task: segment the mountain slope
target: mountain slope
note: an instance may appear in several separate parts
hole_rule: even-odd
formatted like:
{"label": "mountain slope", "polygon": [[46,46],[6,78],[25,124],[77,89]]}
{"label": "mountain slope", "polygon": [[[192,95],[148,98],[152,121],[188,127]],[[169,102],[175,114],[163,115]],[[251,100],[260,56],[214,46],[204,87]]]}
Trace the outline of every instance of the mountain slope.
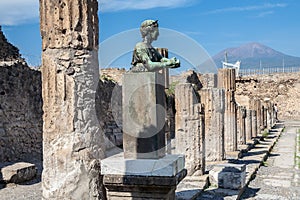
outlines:
{"label": "mountain slope", "polygon": [[213,57],[213,59],[218,67],[222,67],[222,61],[224,61],[225,54],[227,53],[228,62],[234,63],[238,60],[242,61],[241,62],[241,68],[257,68],[261,66],[264,67],[280,67],[284,65],[288,67],[291,66],[300,66],[300,58],[298,57],[290,56],[282,53],[259,43],[250,43],[243,45],[239,47],[225,49]]}

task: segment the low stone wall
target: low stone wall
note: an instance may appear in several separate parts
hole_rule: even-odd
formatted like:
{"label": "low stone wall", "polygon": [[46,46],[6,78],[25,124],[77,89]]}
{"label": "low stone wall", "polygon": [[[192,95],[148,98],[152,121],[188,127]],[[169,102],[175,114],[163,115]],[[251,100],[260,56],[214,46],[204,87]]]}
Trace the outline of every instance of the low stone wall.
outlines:
{"label": "low stone wall", "polygon": [[11,66],[3,65],[0,66],[0,162],[15,161],[23,161],[35,159],[42,160],[42,127],[43,123],[42,118],[42,107],[41,74],[39,71],[31,69],[27,66],[17,62]]}

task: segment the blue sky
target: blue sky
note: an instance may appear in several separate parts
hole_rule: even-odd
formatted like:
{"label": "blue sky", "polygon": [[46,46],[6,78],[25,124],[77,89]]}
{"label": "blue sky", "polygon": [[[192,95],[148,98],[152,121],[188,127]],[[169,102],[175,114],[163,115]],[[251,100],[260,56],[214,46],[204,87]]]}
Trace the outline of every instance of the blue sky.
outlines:
{"label": "blue sky", "polygon": [[[300,57],[300,23],[299,18],[300,4],[300,0],[228,0],[224,1],[218,0],[170,0],[166,1],[158,0],[102,0],[100,3],[99,17],[100,21],[100,42],[103,42],[115,35],[125,31],[138,28],[141,22],[146,19],[158,19],[160,27],[173,30],[182,33],[199,44],[211,56],[226,48],[239,46],[246,43],[253,42],[258,42],[289,55]],[[39,25],[38,0],[0,0],[0,24],[8,40],[20,49],[21,54],[25,57],[30,65],[38,65],[40,62],[41,48],[41,41],[39,29]],[[130,60],[123,59],[123,65],[129,64]],[[117,45],[112,48],[118,48]]]}

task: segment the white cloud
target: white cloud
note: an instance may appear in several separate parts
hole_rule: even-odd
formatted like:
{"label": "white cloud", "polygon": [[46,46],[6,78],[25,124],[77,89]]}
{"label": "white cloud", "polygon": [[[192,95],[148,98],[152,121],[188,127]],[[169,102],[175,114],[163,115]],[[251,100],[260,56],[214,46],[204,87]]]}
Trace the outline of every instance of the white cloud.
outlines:
{"label": "white cloud", "polygon": [[169,0],[165,1],[159,0],[150,0],[152,1],[146,0],[125,0],[127,1],[121,0],[103,0],[101,1],[100,2],[100,11],[103,12],[111,12],[123,10],[135,10],[148,9],[160,7],[170,8],[181,7],[190,5],[196,1],[194,0]]}
{"label": "white cloud", "polygon": [[0,24],[3,25],[14,25],[26,22],[30,20],[37,20],[39,15],[39,0],[1,0],[0,3]]}
{"label": "white cloud", "polygon": [[219,9],[214,10],[206,12],[206,14],[213,14],[229,12],[234,12],[251,11],[262,10],[274,8],[282,8],[287,7],[287,4],[280,3],[274,4],[267,3],[269,4],[257,5],[252,6],[238,7],[231,7]]}
{"label": "white cloud", "polygon": [[262,12],[260,13],[256,16],[254,17],[259,18],[265,17],[265,16],[274,14],[274,11],[265,11],[267,12]]}

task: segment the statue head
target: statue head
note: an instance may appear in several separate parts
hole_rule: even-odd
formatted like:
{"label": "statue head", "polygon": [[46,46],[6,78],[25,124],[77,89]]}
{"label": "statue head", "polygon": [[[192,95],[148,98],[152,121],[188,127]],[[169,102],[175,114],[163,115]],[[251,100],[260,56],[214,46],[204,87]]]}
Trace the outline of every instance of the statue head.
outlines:
{"label": "statue head", "polygon": [[143,38],[146,38],[147,37],[152,40],[156,40],[159,34],[158,27],[158,20],[147,20],[143,21],[140,27],[140,31]]}

